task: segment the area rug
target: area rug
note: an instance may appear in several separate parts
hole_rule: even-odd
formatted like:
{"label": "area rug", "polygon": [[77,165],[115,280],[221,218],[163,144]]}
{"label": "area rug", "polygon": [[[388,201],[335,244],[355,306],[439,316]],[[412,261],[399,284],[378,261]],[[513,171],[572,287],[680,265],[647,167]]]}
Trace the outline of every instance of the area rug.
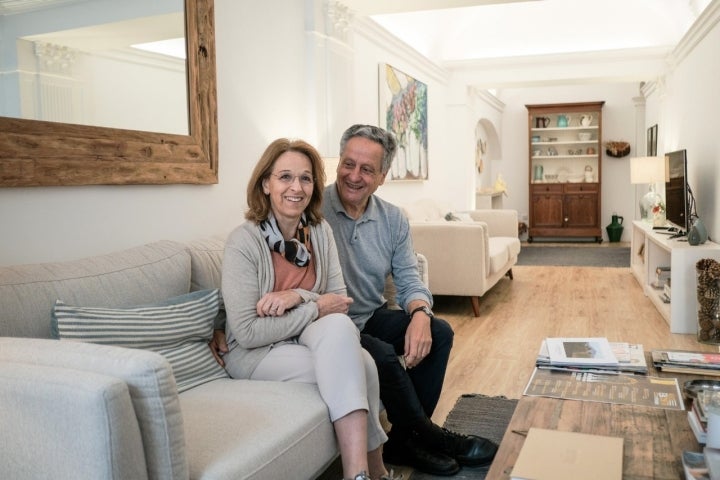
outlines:
{"label": "area rug", "polygon": [[[447,417],[443,427],[456,432],[468,435],[478,435],[492,440],[500,444],[517,404],[518,400],[504,397],[490,397],[480,394],[464,394],[457,400],[455,405]],[[489,467],[462,467],[458,474],[450,478],[460,480],[481,480],[486,478]],[[419,472],[413,472],[409,480],[435,480],[446,479],[449,477],[434,476]]]}
{"label": "area rug", "polygon": [[517,265],[540,266],[579,266],[602,267],[630,267],[630,247],[584,247],[562,246],[535,246],[523,245],[519,254]]}

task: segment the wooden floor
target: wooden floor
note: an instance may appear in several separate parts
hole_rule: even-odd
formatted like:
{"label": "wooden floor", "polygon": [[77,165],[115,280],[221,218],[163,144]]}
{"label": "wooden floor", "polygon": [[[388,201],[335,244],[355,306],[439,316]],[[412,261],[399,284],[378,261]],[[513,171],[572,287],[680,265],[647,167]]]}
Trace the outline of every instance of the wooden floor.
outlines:
{"label": "wooden floor", "polygon": [[504,395],[510,398],[520,398],[531,373],[542,338],[554,336],[603,336],[612,341],[624,341],[642,344],[646,351],[656,348],[670,348],[717,351],[717,347],[697,343],[694,335],[671,334],[667,323],[647,298],[629,268],[514,266],[514,280],[504,278],[482,298],[480,317],[473,317],[469,299],[440,296],[435,298],[434,310],[437,316],[450,322],[456,333],[442,395],[433,417],[434,422],[442,425],[458,397],[464,393],[479,393],[487,395]]}
{"label": "wooden floor", "polygon": [[[697,343],[694,335],[671,334],[667,323],[647,298],[629,268],[521,266],[514,266],[513,272],[514,279],[504,278],[482,298],[480,316],[474,317],[469,299],[464,297],[436,296],[433,310],[437,316],[448,321],[456,332],[442,395],[433,417],[435,423],[442,425],[459,396],[465,393],[479,393],[492,396],[503,395],[509,398],[520,398],[531,373],[542,339],[554,336],[603,336],[610,340],[642,344],[647,351],[657,348],[672,348],[714,352],[719,348]],[[399,470],[406,480],[412,480],[412,469],[403,466]],[[339,473],[320,478],[340,478]],[[605,244],[610,248],[621,245]]]}

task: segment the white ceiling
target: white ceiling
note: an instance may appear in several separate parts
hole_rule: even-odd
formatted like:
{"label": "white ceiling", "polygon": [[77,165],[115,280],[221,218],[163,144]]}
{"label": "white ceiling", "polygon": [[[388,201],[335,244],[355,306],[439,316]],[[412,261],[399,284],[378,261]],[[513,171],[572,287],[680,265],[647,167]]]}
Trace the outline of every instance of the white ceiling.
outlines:
{"label": "white ceiling", "polygon": [[369,16],[381,26],[428,58],[438,63],[553,54],[569,54],[627,50],[653,48],[666,48],[668,52],[678,43],[710,0],[442,0],[340,0],[356,14]]}

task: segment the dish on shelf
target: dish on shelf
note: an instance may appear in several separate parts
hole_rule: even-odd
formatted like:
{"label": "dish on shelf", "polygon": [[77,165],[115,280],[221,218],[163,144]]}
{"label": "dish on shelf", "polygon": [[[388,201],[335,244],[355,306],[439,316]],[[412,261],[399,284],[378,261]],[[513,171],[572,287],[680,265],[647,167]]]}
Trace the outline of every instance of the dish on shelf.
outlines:
{"label": "dish on shelf", "polygon": [[556,182],[558,179],[559,174],[545,174],[544,177],[545,181],[548,182]]}
{"label": "dish on shelf", "polygon": [[591,140],[592,136],[593,135],[589,132],[578,132],[578,139],[581,141],[587,141]]}
{"label": "dish on shelf", "polygon": [[534,143],[540,142],[540,136],[538,135],[533,135],[531,138],[531,142]]}
{"label": "dish on shelf", "polygon": [[567,177],[568,182],[574,183],[578,183],[583,182],[584,178],[584,175],[580,174],[582,175],[571,175]]}

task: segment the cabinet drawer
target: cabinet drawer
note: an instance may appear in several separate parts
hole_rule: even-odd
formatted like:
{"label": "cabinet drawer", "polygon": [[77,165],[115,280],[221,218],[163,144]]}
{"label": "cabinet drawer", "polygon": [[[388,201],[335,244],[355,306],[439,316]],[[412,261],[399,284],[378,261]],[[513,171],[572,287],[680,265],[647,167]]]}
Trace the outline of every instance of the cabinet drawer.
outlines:
{"label": "cabinet drawer", "polygon": [[533,194],[550,193],[563,193],[563,184],[535,184],[531,186],[531,191]]}
{"label": "cabinet drawer", "polygon": [[597,193],[599,190],[597,183],[573,183],[571,184],[565,184],[564,189],[565,193]]}

